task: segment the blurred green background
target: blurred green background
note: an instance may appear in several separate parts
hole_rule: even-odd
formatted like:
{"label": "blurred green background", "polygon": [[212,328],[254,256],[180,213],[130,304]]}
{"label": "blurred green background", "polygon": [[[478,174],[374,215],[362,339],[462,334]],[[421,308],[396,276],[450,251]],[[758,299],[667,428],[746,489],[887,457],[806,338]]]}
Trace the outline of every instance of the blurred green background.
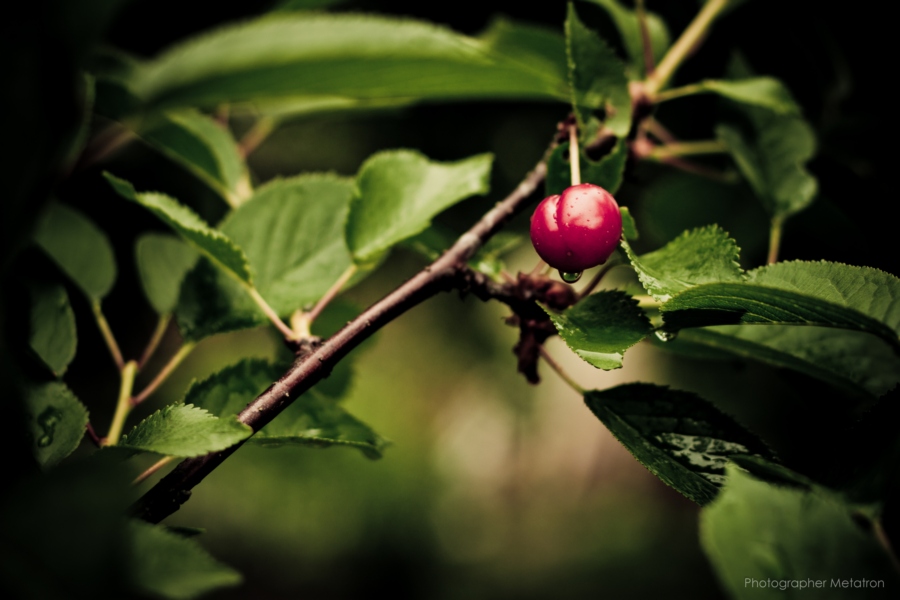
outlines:
{"label": "blurred green background", "polygon": [[[345,407],[393,443],[382,460],[372,462],[351,448],[243,448],[197,488],[191,500],[167,523],[205,528],[202,545],[246,575],[243,586],[210,595],[216,598],[351,598],[385,593],[400,598],[688,597],[717,598],[722,595],[699,547],[696,526],[698,507],[658,481],[629,455],[591,414],[579,397],[543,366],[541,386],[530,386],[515,371],[515,330],[503,324],[504,308],[455,295],[442,295],[404,315],[353,354],[354,375]],[[719,75],[736,46],[759,72],[784,78],[819,134],[820,153],[811,166],[823,190],[814,207],[788,224],[782,257],[833,260],[897,270],[891,223],[870,216],[894,195],[887,179],[889,157],[876,149],[881,125],[877,110],[881,25],[869,14],[822,10],[814,2],[759,1],[719,24],[698,59],[688,62],[678,77],[683,82]],[[402,110],[294,120],[275,132],[249,160],[256,181],[308,171],[333,171],[352,176],[368,155],[385,148],[416,147],[435,160],[451,160],[490,150],[496,157],[491,196],[469,200],[441,215],[440,224],[460,232],[507,192],[540,157],[557,124],[569,111],[562,105],[497,102],[418,106]],[[854,411],[823,385],[761,366],[728,361],[697,361],[670,353],[661,344],[645,342],[628,353],[623,370],[601,373],[578,359],[554,338],[548,349],[585,388],[602,388],[633,381],[659,382],[698,392],[762,435],[783,456],[802,468]],[[142,232],[164,228],[139,207],[117,198],[99,175],[104,168],[133,181],[138,189],[160,189],[187,203],[214,224],[227,208],[205,186],[137,141],[100,164],[75,173],[59,184],[56,195],[92,217],[113,239],[120,268],[116,286],[103,305],[126,355],[139,353],[155,324],[155,316],[142,296],[134,270],[133,240]],[[718,222],[739,241],[745,266],[759,265],[765,257],[767,227],[764,213],[745,186],[727,186],[653,166],[630,167],[619,200],[636,214],[641,235],[638,250],[654,250],[686,228]],[[187,13],[173,0],[123,2],[105,35],[105,42],[141,56],[151,56],[174,41],[219,24],[261,13],[273,3],[194,2]],[[426,3],[361,1],[336,3],[334,9],[411,15],[475,34],[500,14],[561,30],[566,3],[477,2]],[[188,383],[248,356],[274,357],[285,352],[274,333],[258,330],[207,338],[130,423],[182,397]],[[103,430],[110,420],[117,390],[116,375],[85,303],[74,293],[80,349],[65,379]],[[716,102],[704,97],[663,106],[657,117],[685,140],[709,138],[715,120]],[[399,250],[372,277],[346,295],[358,308],[369,305],[421,268],[424,260]],[[649,2],[676,35],[695,13],[698,2]],[[579,2],[581,16],[616,43],[615,30],[598,9]],[[527,242],[508,257],[511,271],[531,269],[537,259]],[[150,375],[178,346],[172,331],[146,371]],[[40,256],[25,253],[27,269],[52,269]],[[626,285],[628,274],[615,270],[606,285]],[[520,215],[511,229],[525,233],[528,215]],[[133,461],[135,475],[154,460],[145,457]],[[237,118],[232,124],[239,135],[252,124]]]}

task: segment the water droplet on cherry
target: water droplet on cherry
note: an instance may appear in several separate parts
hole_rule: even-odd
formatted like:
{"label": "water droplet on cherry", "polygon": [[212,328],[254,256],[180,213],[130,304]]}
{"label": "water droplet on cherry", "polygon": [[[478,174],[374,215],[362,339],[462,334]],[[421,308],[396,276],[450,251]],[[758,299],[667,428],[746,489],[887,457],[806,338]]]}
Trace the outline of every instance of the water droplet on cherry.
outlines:
{"label": "water droplet on cherry", "polygon": [[569,272],[559,271],[559,275],[564,282],[572,284],[580,280],[584,272]]}

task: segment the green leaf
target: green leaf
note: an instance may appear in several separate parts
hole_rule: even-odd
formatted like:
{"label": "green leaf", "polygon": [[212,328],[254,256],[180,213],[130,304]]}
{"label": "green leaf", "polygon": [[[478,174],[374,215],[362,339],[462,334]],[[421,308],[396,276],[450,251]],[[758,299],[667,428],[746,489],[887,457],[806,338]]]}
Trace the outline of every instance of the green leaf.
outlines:
{"label": "green leaf", "polygon": [[593,366],[606,370],[621,368],[624,352],[652,332],[652,325],[635,300],[623,292],[617,291],[602,291],[589,296],[574,306],[558,314],[551,311],[547,311],[563,340],[577,355]]}
{"label": "green leaf", "polygon": [[130,559],[129,576],[135,588],[145,594],[173,600],[189,600],[216,589],[238,585],[243,581],[238,572],[214,559],[197,541],[169,531],[163,527],[149,524],[142,521],[132,520],[128,522]]}
{"label": "green leaf", "polygon": [[[368,101],[404,99],[438,100],[504,98],[566,101],[568,89],[560,68],[546,68],[546,61],[532,62],[535,52],[523,58],[495,48],[496,41],[467,37],[434,25],[411,20],[372,16],[283,13],[240,24],[227,26],[180,44],[136,69],[129,86],[148,109],[157,110],[178,107],[213,107],[224,102],[239,105],[272,98],[353,99]],[[558,65],[565,59],[560,53]]]}
{"label": "green leaf", "polygon": [[700,284],[727,281],[741,281],[743,273],[739,265],[739,249],[733,239],[717,225],[713,225],[688,231],[658,250],[637,257],[628,245],[624,244],[627,253],[644,287],[655,299],[663,301],[684,290]]}
{"label": "green leaf", "polygon": [[123,437],[118,446],[129,449],[182,457],[193,457],[225,449],[249,437],[252,433],[251,428],[231,418],[219,418],[200,408],[187,404],[174,404],[166,407],[154,413],[135,426],[129,434]]}
{"label": "green leaf", "polygon": [[[863,529],[854,519],[850,509],[837,498],[821,490],[815,492],[777,486],[760,481],[732,465],[728,469],[728,482],[716,500],[702,511],[700,521],[701,542],[723,585],[734,599],[799,597],[821,598],[885,598],[885,589],[895,588],[900,582],[888,558],[871,532]],[[867,581],[872,583],[880,581],[881,588],[864,587],[860,584]],[[758,582],[779,582],[774,586],[762,588]],[[796,588],[801,582],[809,585],[807,589]],[[843,585],[854,588],[851,594]],[[779,587],[785,585],[789,592]]]}
{"label": "green leaf", "polygon": [[[355,447],[371,458],[379,458],[388,443],[367,426],[343,410],[337,402],[321,395],[314,388],[295,401],[273,421],[251,438],[250,442],[265,445],[301,444],[316,447],[327,447],[333,445],[343,445]],[[283,374],[284,369],[259,359],[247,359],[223,370],[200,382],[195,382],[188,391],[185,400],[196,404],[224,418],[237,414]]]}
{"label": "green leaf", "polygon": [[890,346],[866,333],[818,327],[772,326],[762,327],[740,325],[682,330],[675,341],[664,346],[678,350],[678,346],[685,343],[704,346],[720,357],[733,356],[757,361],[777,367],[792,370],[823,381],[852,397],[869,400],[883,395],[900,383],[900,359]]}
{"label": "green leaf", "polygon": [[153,120],[149,129],[138,131],[141,138],[164,154],[190,171],[233,206],[237,206],[249,190],[249,181],[244,162],[238,151],[237,145],[230,132],[209,117],[193,110],[167,113]]}
{"label": "green leaf", "polygon": [[[624,139],[620,139],[613,148],[611,152],[598,161],[591,160],[584,151],[580,151],[580,169],[582,182],[596,184],[613,194],[617,192],[622,183],[624,170],[628,155],[628,147]],[[570,164],[568,158],[569,154],[569,143],[564,143],[557,147],[551,154],[547,162],[546,195],[560,194],[564,190],[571,186]]]}
{"label": "green leaf", "polygon": [[698,85],[701,91],[714,93],[734,101],[763,108],[782,115],[800,116],[800,109],[787,87],[778,79],[771,77],[752,77],[744,79],[728,80],[703,80]]}
{"label": "green leaf", "polygon": [[745,282],[712,283],[691,288],[679,293],[661,307],[666,330],[673,331],[686,327],[733,324],[777,324],[816,325],[857,330],[879,335],[896,349],[900,348],[898,333],[900,329],[900,279],[877,269],[850,266],[837,263],[793,261],[771,265],[749,272]]}
{"label": "green leaf", "polygon": [[47,206],[37,223],[34,235],[35,242],[86,295],[92,302],[99,302],[111,289],[116,277],[116,266],[112,247],[106,235],[91,221],[80,212],[63,204],[54,202]]}
{"label": "green leaf", "polygon": [[731,455],[759,455],[770,459],[771,454],[764,443],[729,417],[695,394],[648,384],[637,383],[624,385],[602,391],[590,391],[585,394],[585,401],[590,409],[610,431],[642,464],[663,481],[690,499],[702,505],[711,501],[725,480],[725,465]]}
{"label": "green leaf", "polygon": [[628,89],[628,83],[624,70],[624,66],[606,42],[585,26],[579,19],[573,5],[570,2],[565,27],[569,78],[572,104],[578,118],[580,127],[585,128],[592,110],[601,108],[605,109],[604,126],[619,137],[624,137],[629,132],[631,125],[631,99]]}
{"label": "green leaf", "polygon": [[270,182],[256,192],[252,199],[231,213],[220,225],[222,231],[242,247],[249,260],[257,288],[271,306],[281,315],[287,315],[297,308],[317,301],[352,263],[349,252],[343,239],[343,231],[353,190],[353,180],[326,174],[310,174]]}
{"label": "green leaf", "polygon": [[251,271],[246,257],[241,249],[220,231],[211,228],[193,211],[170,197],[160,193],[152,192],[137,193],[131,183],[107,173],[103,174],[112,186],[122,197],[142,205],[159,218],[179,235],[222,269],[244,284],[252,285]]}
{"label": "green leaf", "polygon": [[84,435],[88,419],[88,411],[63,382],[51,382],[31,387],[27,392],[26,400],[29,428],[33,442],[32,450],[39,464],[45,468],[52,467],[69,455],[78,447]]}
{"label": "green leaf", "polygon": [[[603,8],[608,14],[617,28],[631,63],[631,68],[635,79],[640,79],[645,75],[644,62],[643,39],[636,11],[626,7],[617,0],[585,0]],[[658,63],[670,45],[670,37],[665,22],[654,13],[645,10],[647,27],[654,63]]]}
{"label": "green leaf", "polygon": [[65,288],[60,285],[51,285],[33,285],[30,290],[32,302],[30,318],[29,346],[56,377],[61,377],[76,354],[77,338],[75,317]]}
{"label": "green leaf", "polygon": [[351,202],[346,229],[346,240],[356,263],[367,263],[388,251],[392,246],[425,230],[434,216],[461,200],[477,194],[482,195],[488,192],[492,157],[488,153],[451,163],[442,163],[431,161],[417,152],[406,150],[379,152],[364,163],[357,177],[356,192]]}
{"label": "green leaf", "polygon": [[144,292],[152,307],[160,314],[170,313],[176,306],[182,281],[187,273],[197,262],[198,254],[194,249],[177,238],[167,235],[155,233],[149,233],[140,237],[136,243],[135,254],[138,271]]}
{"label": "green leaf", "polygon": [[721,125],[717,127],[717,137],[725,144],[742,173],[771,216],[776,219],[782,220],[808,207],[815,197],[818,188],[817,179],[806,170],[805,165],[815,154],[815,139],[812,129],[806,121],[797,116],[779,114],[772,111],[751,106],[745,106],[743,112],[747,115],[751,130],[745,131],[733,125]]}
{"label": "green leaf", "polygon": [[638,239],[639,235],[635,221],[628,208],[626,207],[620,207],[620,212],[622,217],[623,235],[626,240],[631,240]]}
{"label": "green leaf", "polygon": [[[220,225],[221,231],[242,248],[248,259],[257,290],[280,316],[287,317],[295,310],[315,303],[353,263],[344,240],[344,228],[354,187],[353,180],[328,174],[308,174],[286,179],[277,179],[258,189],[252,198],[230,213]],[[200,261],[186,278],[176,314],[182,330],[189,338],[197,340],[207,335],[267,323],[267,318],[233,279],[215,269],[206,261]],[[361,275],[349,283],[360,281]]]}

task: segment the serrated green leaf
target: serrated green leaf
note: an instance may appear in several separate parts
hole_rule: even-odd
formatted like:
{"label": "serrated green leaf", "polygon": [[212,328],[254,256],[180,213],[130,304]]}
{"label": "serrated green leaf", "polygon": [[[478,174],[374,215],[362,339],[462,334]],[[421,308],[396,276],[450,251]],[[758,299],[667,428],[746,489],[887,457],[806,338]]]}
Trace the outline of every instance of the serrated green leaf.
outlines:
{"label": "serrated green leaf", "polygon": [[678,346],[685,343],[702,346],[721,357],[733,356],[757,361],[777,367],[793,370],[828,383],[852,397],[868,400],[883,395],[900,383],[900,357],[884,342],[865,333],[818,327],[771,326],[759,327],[747,326],[727,326],[682,330],[675,341],[663,345],[678,352]]}
{"label": "serrated green leaf", "polygon": [[142,521],[133,520],[128,523],[130,558],[128,575],[133,586],[142,593],[173,600],[190,600],[213,590],[238,585],[243,579],[238,572],[216,560],[195,540],[170,532],[166,528],[149,524]]}
{"label": "serrated green leaf", "polygon": [[176,306],[182,281],[187,273],[196,263],[199,256],[196,250],[179,239],[165,234],[149,233],[138,238],[135,249],[136,262],[143,290],[152,307],[160,314],[170,313]]}
{"label": "serrated green leaf", "polygon": [[900,325],[900,279],[877,269],[844,265],[838,263],[793,261],[771,265],[749,272],[745,282],[712,283],[694,287],[679,293],[661,307],[666,330],[673,331],[686,327],[734,324],[776,324],[817,325],[864,331],[881,337],[896,349],[900,348],[898,337]]}
{"label": "serrated green leaf", "polygon": [[111,289],[116,277],[116,265],[112,247],[105,233],[79,211],[54,201],[47,206],[37,223],[34,235],[34,241],[86,295],[92,302],[99,302]]}
{"label": "serrated green leaf", "polygon": [[88,411],[63,382],[51,382],[31,387],[27,392],[26,400],[29,428],[33,443],[32,448],[36,459],[42,467],[47,468],[54,466],[74,451],[79,445],[84,435],[88,417]]}
{"label": "serrated green leaf", "polygon": [[787,87],[778,79],[766,76],[732,80],[704,80],[697,84],[702,91],[714,93],[731,100],[745,104],[761,107],[782,115],[800,115],[800,109]]}
{"label": "serrated green leaf", "polygon": [[152,452],[179,457],[193,457],[225,449],[249,437],[252,433],[251,428],[231,418],[219,418],[201,408],[186,404],[178,404],[168,406],[154,413],[135,426],[130,433],[123,437],[117,446],[127,449]]}
{"label": "serrated green leaf", "polygon": [[585,401],[590,409],[622,444],[647,468],[664,482],[698,504],[706,504],[714,498],[720,486],[726,481],[725,466],[731,455],[757,455],[770,458],[772,453],[757,437],[743,428],[735,421],[695,394],[654,385],[638,383],[624,385],[602,391],[590,391],[585,394]]}
{"label": "serrated green leaf", "polygon": [[716,130],[718,138],[725,144],[740,170],[771,216],[776,219],[782,220],[808,207],[815,197],[818,188],[817,179],[807,171],[805,165],[814,156],[816,143],[812,129],[807,122],[798,116],[778,114],[772,111],[752,106],[744,106],[743,112],[748,116],[750,131],[746,132],[733,125],[719,125]]}
{"label": "serrated green leaf", "polygon": [[152,192],[137,193],[131,183],[107,173],[103,174],[111,185],[122,197],[142,205],[218,266],[246,285],[252,285],[251,271],[246,257],[241,249],[221,232],[212,228],[190,209],[170,197],[160,193]]}
{"label": "serrated green leaf", "polygon": [[[625,6],[617,0],[584,0],[601,7],[609,14],[621,37],[623,45],[630,59],[630,67],[635,79],[641,79],[645,73],[643,39],[636,11]],[[645,10],[646,21],[654,63],[658,63],[670,45],[670,36],[665,23],[657,14]]]}
{"label": "serrated green leaf", "polygon": [[622,221],[623,235],[626,240],[633,240],[638,239],[639,235],[635,221],[628,208],[626,207],[620,207],[620,213],[622,217]]}
{"label": "serrated green leaf", "polygon": [[730,281],[741,281],[743,273],[739,265],[739,249],[733,239],[717,225],[713,225],[688,231],[658,250],[637,257],[627,243],[623,244],[630,260],[636,271],[642,284],[655,299],[665,301],[673,295],[691,287],[704,283]]}
{"label": "serrated green leaf", "polygon": [[[317,394],[315,388],[296,400],[279,416],[255,435],[249,442],[264,445],[302,444],[317,447],[326,447],[334,445],[345,445],[355,447],[371,458],[379,458],[387,442],[367,426],[343,410],[337,402]],[[188,391],[185,400],[197,404],[224,418],[238,414],[251,401],[282,375],[284,370],[263,360],[247,359],[223,370],[200,382],[195,382]]]}
{"label": "serrated green leaf", "polygon": [[229,131],[209,117],[194,110],[185,110],[163,114],[153,120],[151,126],[138,132],[141,138],[165,155],[191,172],[233,206],[239,205],[250,185],[245,165],[238,151],[237,144]]}
{"label": "serrated green leaf", "polygon": [[318,300],[352,263],[349,252],[343,239],[343,231],[353,190],[353,180],[326,174],[310,174],[271,182],[258,190],[252,199],[231,213],[220,225],[222,231],[242,247],[248,258],[255,277],[255,286],[279,315],[286,315],[297,308]]}
{"label": "serrated green leaf", "polygon": [[617,291],[600,291],[586,298],[574,306],[561,313],[547,311],[560,335],[569,347],[580,357],[593,366],[606,370],[621,368],[624,352],[652,332],[652,325],[635,300],[623,292]]}
{"label": "serrated green leaf", "polygon": [[491,42],[464,36],[434,25],[411,20],[372,16],[280,13],[237,25],[227,26],[179,45],[139,67],[128,83],[147,109],[202,106],[211,107],[224,103],[238,105],[271,98],[346,98],[370,101],[397,99],[447,100],[473,98],[510,98],[556,100],[567,100],[566,82],[560,71],[494,49]]}
{"label": "serrated green leaf", "polygon": [[346,228],[346,240],[356,263],[367,263],[388,251],[392,246],[425,230],[434,216],[459,201],[474,195],[484,195],[489,189],[490,172],[493,158],[488,153],[451,163],[434,162],[414,151],[399,150],[378,153],[365,162],[357,176],[356,191],[351,202]]}
{"label": "serrated green leaf", "polygon": [[[230,214],[220,225],[220,230],[243,249],[254,274],[255,287],[279,316],[288,317],[293,311],[316,302],[353,263],[344,240],[344,228],[354,187],[353,180],[328,174],[308,174],[286,179],[277,179],[258,189],[254,196]],[[186,277],[176,313],[183,332],[191,339],[200,339],[207,335],[263,324],[268,320],[236,282],[214,269],[205,261],[200,261]],[[350,281],[348,286],[358,282],[368,271],[361,270],[361,275]]]}
{"label": "serrated green leaf", "polygon": [[604,126],[617,136],[624,137],[629,132],[631,125],[631,111],[632,105],[624,66],[611,48],[597,35],[583,24],[578,17],[573,6],[570,2],[565,26],[566,36],[567,60],[572,104],[581,128],[585,127],[593,110],[601,108],[605,109]]}
{"label": "serrated green leaf", "polygon": [[[580,170],[582,182],[596,184],[613,194],[617,192],[622,183],[624,170],[628,154],[628,147],[624,139],[620,139],[613,148],[611,152],[598,161],[593,161],[581,150],[580,155]],[[567,142],[557,147],[551,154],[547,162],[547,174],[545,182],[546,195],[559,194],[571,185],[570,163],[568,159],[569,147]]]}
{"label": "serrated green leaf", "polygon": [[75,317],[65,287],[53,283],[52,285],[33,285],[30,290],[31,300],[29,343],[30,347],[55,376],[61,377],[76,354],[77,338]]}
{"label": "serrated green leaf", "polygon": [[[852,585],[852,598],[885,598],[885,589],[895,588],[900,581],[888,558],[873,535],[855,522],[851,510],[837,498],[821,490],[809,491],[772,485],[756,479],[731,464],[728,468],[728,481],[716,500],[701,512],[700,535],[703,549],[713,564],[722,584],[735,599],[797,597],[845,599]],[[881,587],[864,587],[860,582],[880,582]],[[786,591],[771,583],[785,581]],[[807,583],[807,589],[798,589],[799,582]],[[752,581],[767,583],[764,587]]]}

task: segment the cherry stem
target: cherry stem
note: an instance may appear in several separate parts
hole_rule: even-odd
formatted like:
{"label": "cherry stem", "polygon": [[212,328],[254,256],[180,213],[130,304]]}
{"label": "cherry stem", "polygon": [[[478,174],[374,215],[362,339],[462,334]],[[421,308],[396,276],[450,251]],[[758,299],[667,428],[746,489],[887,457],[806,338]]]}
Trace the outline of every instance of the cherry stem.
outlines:
{"label": "cherry stem", "polygon": [[540,355],[547,363],[560,377],[571,388],[580,395],[585,395],[585,389],[578,385],[552,357],[542,344],[540,347]]}
{"label": "cherry stem", "polygon": [[678,139],[660,122],[651,116],[646,119],[643,124],[647,132],[654,136],[661,142],[665,144],[670,144],[677,143]]}
{"label": "cherry stem", "polygon": [[581,184],[580,157],[577,133],[577,128],[574,124],[569,126],[569,150],[571,181],[572,186]]}

